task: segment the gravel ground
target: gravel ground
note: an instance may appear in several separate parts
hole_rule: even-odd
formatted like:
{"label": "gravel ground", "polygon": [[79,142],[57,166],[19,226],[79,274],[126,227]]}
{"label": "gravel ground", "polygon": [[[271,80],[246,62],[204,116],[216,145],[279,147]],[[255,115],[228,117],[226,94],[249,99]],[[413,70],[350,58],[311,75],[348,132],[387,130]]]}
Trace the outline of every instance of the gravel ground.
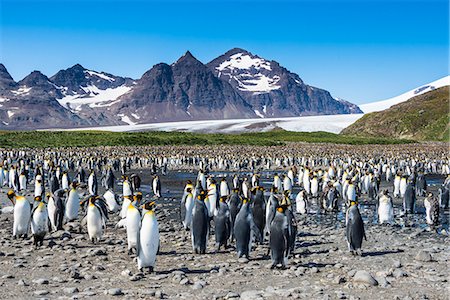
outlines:
{"label": "gravel ground", "polygon": [[[449,292],[448,275],[450,254],[448,230],[448,212],[441,212],[441,222],[445,224],[435,231],[429,230],[425,223],[422,197],[418,201],[418,214],[407,218],[399,217],[401,199],[395,199],[396,225],[376,225],[375,205],[362,200],[360,207],[365,223],[367,238],[363,243],[363,256],[352,256],[347,250],[343,207],[339,213],[324,215],[317,213],[313,206],[310,214],[303,216],[298,215],[299,232],[295,251],[285,270],[271,270],[267,245],[257,246],[251,254],[250,260],[238,259],[234,247],[218,253],[213,253],[214,236],[211,236],[207,255],[196,255],[192,253],[190,234],[182,229],[179,219],[179,206],[180,196],[186,179],[195,179],[196,173],[172,172],[162,178],[163,196],[158,202],[157,213],[161,236],[161,248],[157,260],[154,274],[142,274],[138,272],[136,259],[127,255],[126,230],[113,228],[120,218],[111,214],[103,241],[94,245],[88,241],[85,227],[76,222],[65,224],[65,230],[47,235],[43,248],[34,249],[30,240],[13,240],[11,236],[13,217],[11,213],[0,214],[0,299],[28,298],[82,298],[109,299],[114,297],[134,299],[139,298],[232,299],[278,299],[282,298],[313,299],[448,299]],[[149,191],[150,175],[142,174],[144,191]],[[7,203],[4,189],[0,195],[0,202],[3,208]],[[438,183],[443,181],[438,176],[429,181]],[[271,179],[262,177],[266,186]],[[436,186],[431,186],[430,190],[436,190]]]}

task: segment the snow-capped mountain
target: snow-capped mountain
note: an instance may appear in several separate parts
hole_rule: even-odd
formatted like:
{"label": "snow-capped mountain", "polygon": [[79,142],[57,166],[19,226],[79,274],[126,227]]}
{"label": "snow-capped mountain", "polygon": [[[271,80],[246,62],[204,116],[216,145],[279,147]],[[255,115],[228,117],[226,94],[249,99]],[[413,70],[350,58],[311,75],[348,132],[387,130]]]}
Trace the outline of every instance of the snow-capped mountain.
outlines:
{"label": "snow-capped mountain", "polygon": [[132,79],[116,76],[103,72],[98,72],[86,69],[78,63],[70,68],[58,72],[49,79],[60,89],[62,96],[58,98],[58,102],[64,107],[75,113],[79,113],[84,110],[89,110],[89,108],[106,107],[111,105],[122,95],[130,91],[135,83]]}
{"label": "snow-capped mountain", "polygon": [[395,97],[388,99],[360,105],[360,107],[364,113],[376,112],[377,111],[382,111],[389,108],[394,105],[404,102],[414,97],[428,92],[439,88],[445,86],[450,86],[450,75],[437,80],[414,89]]}
{"label": "snow-capped mountain", "polygon": [[243,100],[229,84],[216,77],[211,70],[198,60],[189,52],[189,51],[171,65],[161,63],[156,65],[144,74],[136,83],[132,90],[118,99],[118,102],[111,106],[111,111],[118,115],[122,121],[129,124],[170,121],[219,119],[246,118],[256,117],[250,105]]}
{"label": "snow-capped mountain", "polygon": [[28,130],[38,128],[81,126],[92,125],[88,122],[62,107],[55,98],[62,97],[60,90],[44,75],[38,71],[34,71],[20,81],[16,83],[12,78],[3,65],[0,65],[0,80],[1,84],[0,91],[0,128],[10,129],[11,128]]}
{"label": "snow-capped mountain", "polygon": [[283,117],[309,115],[362,113],[357,106],[346,101],[333,98],[328,91],[307,85],[302,80],[298,75],[289,71],[280,65],[275,61],[270,61],[253,54],[243,49],[235,48],[220,56],[206,65],[221,79],[228,82],[234,87],[241,97],[247,101],[253,108],[255,113],[261,118],[270,117]]}

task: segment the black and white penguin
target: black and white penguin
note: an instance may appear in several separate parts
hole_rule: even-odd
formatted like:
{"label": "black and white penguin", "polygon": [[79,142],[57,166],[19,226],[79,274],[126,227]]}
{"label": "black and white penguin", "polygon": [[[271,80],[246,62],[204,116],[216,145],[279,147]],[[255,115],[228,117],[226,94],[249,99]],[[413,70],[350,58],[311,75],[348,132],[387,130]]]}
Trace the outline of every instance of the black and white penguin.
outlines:
{"label": "black and white penguin", "polygon": [[156,197],[161,197],[161,183],[159,177],[160,176],[155,175],[153,179],[152,186],[153,192]]}
{"label": "black and white penguin", "polygon": [[154,269],[157,254],[160,244],[160,237],[158,223],[154,210],[155,202],[148,202],[143,205],[144,214],[143,214],[139,236],[137,259],[138,264],[138,268],[142,273],[144,270],[144,268],[148,268],[148,272],[152,273]]}
{"label": "black and white penguin", "polygon": [[109,167],[106,173],[105,182],[105,186],[107,190],[114,190],[115,179],[116,179],[114,174],[111,168]]}
{"label": "black and white penguin", "polygon": [[31,213],[31,231],[33,238],[33,243],[35,247],[43,245],[43,241],[45,236],[48,232],[48,213],[47,206],[40,195],[35,198],[35,204],[33,209]]}
{"label": "black and white penguin", "polygon": [[94,170],[92,169],[88,178],[88,191],[90,195],[97,195],[98,193],[98,184],[96,175]]}
{"label": "black and white penguin", "polygon": [[262,236],[258,236],[258,229],[256,228],[250,208],[250,204],[248,199],[244,198],[242,202],[242,206],[236,218],[234,226],[234,233],[236,241],[236,247],[237,253],[239,258],[244,257],[249,258],[251,247],[255,234],[257,239],[262,240]]}
{"label": "black and white penguin", "polygon": [[205,191],[202,189],[195,200],[192,216],[191,235],[193,251],[197,254],[205,254],[206,252],[208,238],[209,232],[209,213],[207,208],[204,202],[207,195]]}
{"label": "black and white penguin", "polygon": [[289,255],[290,250],[289,241],[290,241],[289,230],[288,218],[285,213],[288,207],[285,206],[281,206],[276,209],[275,215],[270,225],[270,234],[269,238],[270,252],[272,263],[271,269],[277,267],[277,265],[281,265],[281,268],[285,269]]}
{"label": "black and white penguin", "polygon": [[47,193],[48,213],[50,221],[52,231],[54,232],[63,229],[63,223],[65,211],[64,202],[62,198],[67,191],[63,189],[59,189],[53,193]]}
{"label": "black and white penguin", "polygon": [[265,230],[265,236],[270,233],[270,225],[275,215],[276,211],[276,210],[279,206],[279,202],[278,197],[279,197],[277,188],[273,186],[270,191],[270,195],[268,200],[266,204],[266,211],[265,209],[266,218],[265,225],[266,223]]}
{"label": "black and white penguin", "polygon": [[104,230],[106,227],[106,221],[108,218],[107,206],[103,198],[99,196],[93,196],[91,195],[80,204],[85,207],[86,215],[85,215],[89,239],[92,243],[96,243],[102,238]]}
{"label": "black and white penguin", "polygon": [[427,184],[425,176],[423,173],[424,172],[419,172],[417,176],[416,183],[416,195],[419,196],[426,196],[427,186]]}
{"label": "black and white penguin", "polygon": [[7,196],[12,203],[14,207],[13,214],[14,221],[13,222],[13,238],[22,237],[26,238],[28,236],[31,218],[31,205],[29,201],[23,196],[16,195],[13,190],[8,190]]}
{"label": "black and white penguin", "polygon": [[227,197],[225,196],[220,197],[220,198],[217,210],[217,213],[214,217],[215,230],[216,252],[220,250],[222,245],[226,249],[228,245],[228,239],[230,238],[231,230],[231,222],[230,211],[227,203],[226,202]]}
{"label": "black and white penguin", "polygon": [[413,182],[409,182],[406,187],[403,196],[403,205],[404,213],[407,214],[414,214],[415,210],[416,195],[414,187],[412,183]]}
{"label": "black and white penguin", "polygon": [[393,202],[392,198],[388,195],[388,191],[387,189],[383,191],[379,197],[378,208],[378,218],[379,224],[387,223],[392,224],[394,221],[394,215]]}
{"label": "black and white penguin", "polygon": [[133,191],[139,191],[141,186],[141,179],[139,175],[134,173],[132,175],[131,173],[130,180]]}
{"label": "black and white penguin", "polygon": [[[257,236],[263,237],[264,235],[266,216],[265,209],[266,211],[266,201],[264,197],[264,188],[260,186],[256,186],[258,187],[253,188],[254,196],[254,198],[251,204],[251,209],[253,217],[254,222],[259,232]],[[263,240],[259,240],[258,242],[263,244]]]}
{"label": "black and white penguin", "polygon": [[349,250],[352,254],[356,253],[360,255],[362,254],[361,250],[362,242],[363,238],[367,240],[365,235],[364,224],[358,208],[358,205],[356,201],[350,201],[350,206],[347,210],[346,215],[346,236]]}
{"label": "black and white penguin", "polygon": [[231,194],[228,199],[228,203],[230,211],[231,229],[231,239],[232,243],[234,239],[234,226],[237,214],[239,213],[241,206],[241,199],[239,195],[239,190],[238,188],[234,188]]}

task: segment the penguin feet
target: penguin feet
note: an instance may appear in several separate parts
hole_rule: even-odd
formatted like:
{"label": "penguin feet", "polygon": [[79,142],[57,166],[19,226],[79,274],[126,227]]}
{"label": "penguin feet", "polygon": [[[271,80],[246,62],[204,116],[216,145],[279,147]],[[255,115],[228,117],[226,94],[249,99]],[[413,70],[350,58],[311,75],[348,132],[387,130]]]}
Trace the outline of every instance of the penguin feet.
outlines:
{"label": "penguin feet", "polygon": [[356,251],[356,255],[361,256],[362,258],[362,254],[363,254],[361,249],[357,249]]}

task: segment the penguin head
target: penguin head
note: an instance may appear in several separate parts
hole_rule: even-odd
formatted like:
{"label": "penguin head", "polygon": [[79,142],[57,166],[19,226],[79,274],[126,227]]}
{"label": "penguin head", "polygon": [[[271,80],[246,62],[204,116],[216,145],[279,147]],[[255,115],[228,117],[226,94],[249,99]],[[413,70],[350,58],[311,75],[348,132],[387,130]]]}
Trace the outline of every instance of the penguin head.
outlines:
{"label": "penguin head", "polygon": [[192,188],[187,188],[186,191],[187,193],[191,193],[192,192]]}
{"label": "penguin head", "polygon": [[242,201],[243,204],[245,204],[249,203],[249,199],[245,198],[243,198]]}
{"label": "penguin head", "polygon": [[191,185],[192,183],[192,181],[191,180],[187,180],[186,184],[189,185],[187,184]]}
{"label": "penguin head", "polygon": [[51,195],[48,191],[46,194],[46,198],[49,199]]}
{"label": "penguin head", "polygon": [[263,191],[264,191],[264,187],[260,186],[258,186],[258,190]]}
{"label": "penguin head", "polygon": [[151,201],[153,202],[147,202],[142,206],[145,210],[152,211],[154,210],[155,206],[155,201]]}
{"label": "penguin head", "polygon": [[9,190],[7,193],[7,195],[8,199],[12,200],[16,195],[14,191],[13,190]]}
{"label": "penguin head", "polygon": [[207,195],[206,191],[203,190],[202,189],[197,197],[199,200],[204,201]]}
{"label": "penguin head", "polygon": [[270,191],[273,193],[277,193],[278,192],[278,188],[274,186],[272,186]]}
{"label": "penguin head", "polygon": [[142,192],[137,192],[133,197],[134,200],[138,201],[142,200],[143,196]]}
{"label": "penguin head", "polygon": [[34,200],[40,202],[42,201],[42,196],[38,196],[34,197]]}
{"label": "penguin head", "polygon": [[233,193],[238,193],[239,191],[239,189],[237,188],[235,188],[233,189],[232,190]]}
{"label": "penguin head", "polygon": [[349,206],[351,207],[359,204],[358,203],[355,199],[355,201],[351,200],[350,200]]}
{"label": "penguin head", "polygon": [[280,213],[284,213],[286,209],[286,207],[284,206],[279,206],[276,210]]}
{"label": "penguin head", "polygon": [[221,196],[220,198],[220,202],[226,202],[227,198],[227,196]]}

